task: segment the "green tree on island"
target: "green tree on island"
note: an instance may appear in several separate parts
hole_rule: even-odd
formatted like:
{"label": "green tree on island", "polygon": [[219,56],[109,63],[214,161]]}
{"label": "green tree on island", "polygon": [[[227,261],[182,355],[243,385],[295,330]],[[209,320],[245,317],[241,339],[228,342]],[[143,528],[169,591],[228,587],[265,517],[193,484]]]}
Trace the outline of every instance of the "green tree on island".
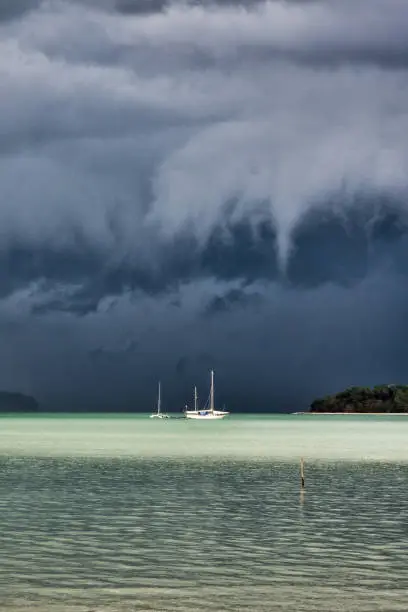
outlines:
{"label": "green tree on island", "polygon": [[372,388],[352,386],[336,394],[317,399],[313,401],[310,407],[311,412],[369,413],[403,413],[408,412],[408,386],[404,385],[377,385]]}

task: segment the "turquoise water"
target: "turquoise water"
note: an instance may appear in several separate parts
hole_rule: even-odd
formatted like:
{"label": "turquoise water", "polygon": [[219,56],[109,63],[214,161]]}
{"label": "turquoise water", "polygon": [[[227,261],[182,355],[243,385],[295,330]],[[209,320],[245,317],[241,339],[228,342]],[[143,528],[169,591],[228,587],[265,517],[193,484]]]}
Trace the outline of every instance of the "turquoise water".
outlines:
{"label": "turquoise water", "polygon": [[[107,612],[134,610],[235,612],[244,610],[299,612],[407,611],[408,605],[408,420],[404,417],[327,417],[307,416],[237,417],[209,423],[179,420],[161,421],[129,416],[105,417],[4,417],[0,419],[0,597],[1,610]],[[304,455],[306,464],[306,490],[299,491],[299,456]]]}
{"label": "turquoise water", "polygon": [[41,415],[29,417],[0,417],[0,454],[44,456],[100,456],[111,457],[130,456],[139,458],[158,457],[203,457],[266,460],[274,458],[281,460],[296,461],[303,455],[310,460],[406,461],[408,457],[407,444],[408,416],[378,416],[342,415],[336,416],[298,415],[250,416],[244,415],[232,416],[218,422],[200,422],[183,419],[157,420],[149,419],[147,415]]}

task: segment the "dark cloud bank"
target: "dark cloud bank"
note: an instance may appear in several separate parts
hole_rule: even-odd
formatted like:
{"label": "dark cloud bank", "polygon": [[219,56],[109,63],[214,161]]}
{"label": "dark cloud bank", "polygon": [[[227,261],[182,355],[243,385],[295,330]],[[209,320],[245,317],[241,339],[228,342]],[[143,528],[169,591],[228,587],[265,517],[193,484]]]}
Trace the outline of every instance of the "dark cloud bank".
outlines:
{"label": "dark cloud bank", "polygon": [[169,409],[181,409],[195,381],[205,394],[209,369],[216,368],[219,400],[242,412],[304,408],[313,397],[348,385],[407,381],[408,245],[408,6],[405,0],[182,3],[141,0],[14,0],[0,5],[0,269],[1,387],[35,394],[46,407],[58,409],[147,410],[154,401],[156,380],[161,377]]}

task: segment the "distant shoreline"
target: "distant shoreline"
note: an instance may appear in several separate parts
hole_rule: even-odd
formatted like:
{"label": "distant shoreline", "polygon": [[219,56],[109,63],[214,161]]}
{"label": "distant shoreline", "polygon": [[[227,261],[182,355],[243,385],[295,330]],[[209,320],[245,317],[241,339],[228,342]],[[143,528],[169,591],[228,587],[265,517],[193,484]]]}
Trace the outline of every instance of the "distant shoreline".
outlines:
{"label": "distant shoreline", "polygon": [[408,416],[408,412],[355,412],[357,411],[349,412],[342,411],[340,412],[330,412],[308,411],[304,411],[302,412],[295,412],[290,414],[297,415],[327,415],[334,416],[338,415],[347,416],[351,415],[375,416]]}

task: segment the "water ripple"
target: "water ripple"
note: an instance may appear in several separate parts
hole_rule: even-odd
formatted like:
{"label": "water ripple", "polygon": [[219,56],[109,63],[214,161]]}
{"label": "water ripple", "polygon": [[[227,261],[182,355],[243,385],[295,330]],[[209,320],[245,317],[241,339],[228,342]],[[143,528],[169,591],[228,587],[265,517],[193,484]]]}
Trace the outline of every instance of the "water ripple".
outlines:
{"label": "water ripple", "polygon": [[246,610],[298,612],[304,611],[397,612],[408,608],[408,467],[396,464],[312,464],[308,470],[308,488],[302,496],[298,489],[298,468],[297,464],[221,461],[66,459],[3,458],[0,462],[0,519],[0,591],[3,610],[86,611],[162,610],[179,612],[193,610],[228,612]]}

